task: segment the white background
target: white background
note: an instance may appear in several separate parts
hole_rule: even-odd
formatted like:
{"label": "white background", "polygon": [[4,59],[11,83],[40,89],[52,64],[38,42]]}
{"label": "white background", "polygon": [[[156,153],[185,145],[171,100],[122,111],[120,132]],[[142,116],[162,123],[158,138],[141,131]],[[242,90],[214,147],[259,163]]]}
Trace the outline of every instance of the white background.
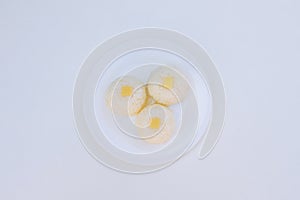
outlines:
{"label": "white background", "polygon": [[[109,1],[62,1],[58,0],[46,1],[29,1],[0,0],[0,149],[0,200],[20,199],[24,200],[47,199],[90,199],[140,199],[199,199],[212,200],[227,199],[231,200],[250,199],[300,199],[300,174],[300,43],[300,3],[296,0],[242,1],[234,0],[188,1],[161,0]],[[80,65],[94,47],[107,38],[122,31],[145,26],[151,26],[174,29],[191,37],[205,47],[219,69],[224,80],[227,94],[227,120],[222,137],[212,154],[204,160],[197,160],[196,155],[197,151],[193,151],[172,166],[156,173],[141,175],[131,175],[119,173],[102,166],[89,155],[82,146],[74,129],[71,106],[73,85]]]}

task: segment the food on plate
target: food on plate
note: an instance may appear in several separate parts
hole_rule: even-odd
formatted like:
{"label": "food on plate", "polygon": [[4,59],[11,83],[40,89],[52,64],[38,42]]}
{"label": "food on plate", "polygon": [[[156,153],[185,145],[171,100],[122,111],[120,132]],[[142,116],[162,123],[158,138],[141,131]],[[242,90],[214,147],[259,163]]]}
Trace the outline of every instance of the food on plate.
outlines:
{"label": "food on plate", "polygon": [[170,140],[171,137],[174,132],[175,126],[175,122],[174,117],[172,111],[168,108],[162,105],[158,104],[152,104],[154,105],[149,105],[147,106],[137,115],[135,123],[136,123],[137,129],[139,136],[147,142],[153,144],[159,144],[164,143]]}
{"label": "food on plate", "polygon": [[189,89],[189,85],[184,76],[173,68],[165,67],[160,67],[151,72],[151,73],[146,84],[132,76],[124,76],[113,81],[107,90],[106,95],[106,103],[112,110],[113,114],[128,116],[132,116],[131,121],[136,127],[139,138],[151,144],[160,144],[165,143],[170,140],[175,131],[175,126],[176,126],[174,114],[168,107],[168,106],[179,103],[184,99]]}
{"label": "food on plate", "polygon": [[134,115],[138,113],[145,105],[147,99],[146,88],[142,82],[134,77],[130,76],[123,76],[114,81],[109,87],[106,93],[106,101],[107,105],[111,108],[114,114],[125,115]]}
{"label": "food on plate", "polygon": [[147,87],[149,95],[154,99],[157,103],[162,104],[167,106],[178,103],[182,101],[186,95],[188,90],[189,90],[189,86],[187,82],[183,76],[177,71],[169,67],[160,67],[153,71],[150,76],[148,82]]}

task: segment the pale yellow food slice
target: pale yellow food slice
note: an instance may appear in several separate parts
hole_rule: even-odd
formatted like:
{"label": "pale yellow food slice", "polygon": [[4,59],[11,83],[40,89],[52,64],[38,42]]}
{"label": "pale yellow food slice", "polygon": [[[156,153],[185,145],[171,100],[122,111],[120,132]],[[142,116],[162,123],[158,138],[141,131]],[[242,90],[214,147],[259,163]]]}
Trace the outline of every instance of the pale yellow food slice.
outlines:
{"label": "pale yellow food slice", "polygon": [[143,83],[134,77],[129,76],[125,76],[119,78],[111,83],[111,84],[107,90],[106,95],[106,100],[107,104],[112,110],[114,114],[123,115],[134,115],[138,113],[145,105],[147,99],[146,88]]}
{"label": "pale yellow food slice", "polygon": [[174,104],[181,102],[187,94],[189,90],[189,85],[187,81],[181,73],[169,67],[159,67],[158,69],[154,70],[151,74],[149,78],[147,87],[149,95],[158,103],[168,106]]}
{"label": "pale yellow food slice", "polygon": [[137,115],[136,120],[137,129],[139,136],[145,140],[143,141],[145,141],[152,144],[160,144],[165,143],[170,140],[170,139],[174,133],[175,128],[175,124],[174,117],[172,111],[168,108],[162,105],[158,104],[155,104],[147,106]]}

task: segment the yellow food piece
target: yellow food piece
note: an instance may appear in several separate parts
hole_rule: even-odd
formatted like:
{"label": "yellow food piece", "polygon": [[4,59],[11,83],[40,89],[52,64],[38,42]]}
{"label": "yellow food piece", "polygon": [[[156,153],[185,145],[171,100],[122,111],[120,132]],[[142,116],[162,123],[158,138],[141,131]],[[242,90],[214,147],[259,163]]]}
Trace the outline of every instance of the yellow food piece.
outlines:
{"label": "yellow food piece", "polygon": [[154,117],[152,119],[151,117],[150,128],[153,129],[158,129],[160,126],[160,118]]}
{"label": "yellow food piece", "polygon": [[133,88],[130,86],[122,86],[121,91],[121,96],[123,97],[127,97],[132,95]]}
{"label": "yellow food piece", "polygon": [[169,89],[172,89],[174,84],[174,80],[173,77],[167,76],[169,77],[164,77],[163,80],[163,86]]}

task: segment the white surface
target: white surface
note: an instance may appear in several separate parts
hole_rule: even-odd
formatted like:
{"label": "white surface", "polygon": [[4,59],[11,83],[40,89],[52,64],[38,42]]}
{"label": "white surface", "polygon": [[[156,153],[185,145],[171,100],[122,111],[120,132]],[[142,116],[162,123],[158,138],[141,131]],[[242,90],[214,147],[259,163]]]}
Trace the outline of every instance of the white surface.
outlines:
{"label": "white surface", "polygon": [[[300,98],[300,58],[300,4],[297,0],[278,1],[189,1],[109,1],[110,3],[86,1],[82,2],[66,1],[50,1],[46,2],[2,0],[0,4],[0,82],[1,86],[0,123],[1,140],[0,145],[1,167],[0,178],[0,199],[104,199],[110,197],[114,199],[235,199],[299,199],[300,161],[299,128]],[[88,54],[97,44],[113,34],[142,26],[155,26],[175,29],[193,38],[205,47],[222,74],[227,93],[227,119],[222,137],[212,154],[203,161],[196,160],[196,151],[191,152],[181,160],[170,167],[156,173],[136,176],[115,172],[101,165],[90,156],[81,145],[74,130],[71,106],[73,84],[80,65]]]}

